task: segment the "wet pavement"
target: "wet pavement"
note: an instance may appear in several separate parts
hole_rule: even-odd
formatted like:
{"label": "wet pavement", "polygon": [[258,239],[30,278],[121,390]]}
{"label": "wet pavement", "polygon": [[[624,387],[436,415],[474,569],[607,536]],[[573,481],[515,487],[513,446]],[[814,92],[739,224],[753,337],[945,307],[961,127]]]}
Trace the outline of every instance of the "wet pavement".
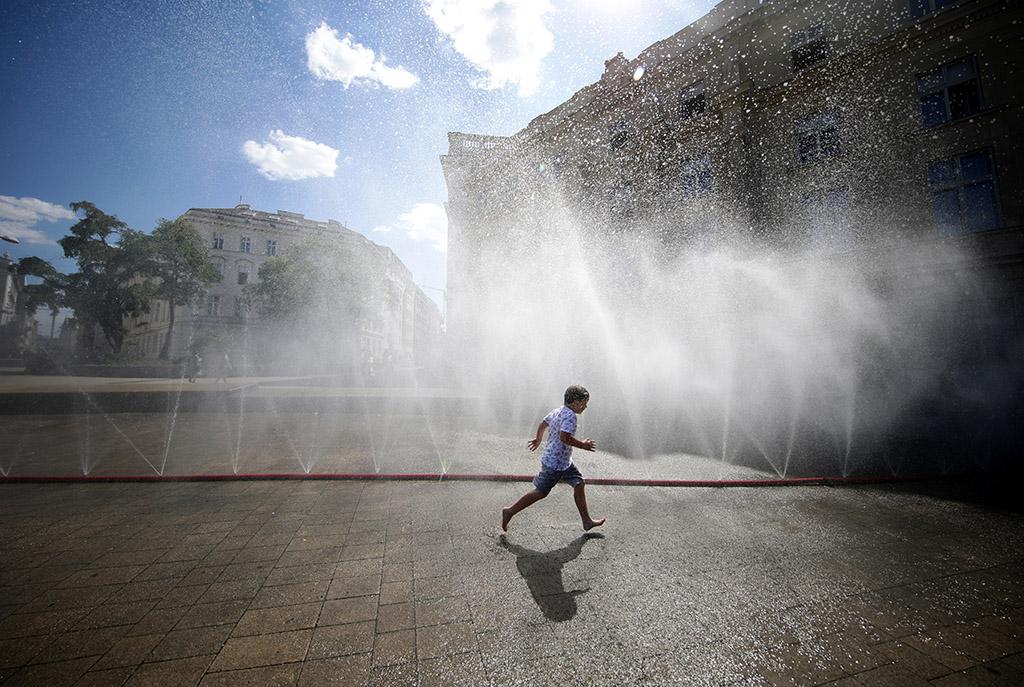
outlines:
{"label": "wet pavement", "polygon": [[519,496],[523,484],[424,482],[247,481],[219,483],[0,485],[0,684],[7,685],[566,685],[904,685],[1024,685],[1024,529],[1020,515],[970,504],[950,485],[917,493],[893,487],[681,489],[591,486],[588,491],[593,516],[608,516],[607,525],[585,536],[566,486],[516,517],[504,537],[498,528],[499,508]]}

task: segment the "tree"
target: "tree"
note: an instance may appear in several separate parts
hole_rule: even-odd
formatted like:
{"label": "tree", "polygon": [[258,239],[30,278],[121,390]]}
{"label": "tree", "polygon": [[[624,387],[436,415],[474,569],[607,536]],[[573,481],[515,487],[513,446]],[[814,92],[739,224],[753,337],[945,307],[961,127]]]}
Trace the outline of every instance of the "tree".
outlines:
{"label": "tree", "polygon": [[91,202],[82,201],[69,204],[74,211],[84,216],[70,228],[70,234],[59,241],[66,257],[77,260],[79,271],[68,276],[65,290],[66,301],[83,323],[87,332],[92,331],[92,325],[99,326],[106,340],[115,354],[120,352],[126,331],[124,319],[148,312],[150,298],[153,291],[153,284],[140,276],[145,270],[148,251],[142,234],[129,228],[115,216],[104,213]]}
{"label": "tree", "polygon": [[180,218],[175,220],[160,219],[152,235],[132,238],[141,242],[138,252],[146,257],[146,262],[143,268],[146,275],[155,278],[154,293],[156,298],[168,301],[170,305],[168,330],[159,355],[161,359],[168,359],[175,320],[175,306],[187,305],[195,301],[204,291],[208,284],[218,281],[220,276],[216,270],[203,243],[201,235],[185,220]]}
{"label": "tree", "polygon": [[257,283],[248,289],[260,318],[268,327],[271,335],[278,334],[271,347],[276,356],[282,356],[289,365],[318,369],[351,368],[357,363],[360,331],[365,324],[373,319],[379,308],[374,300],[382,289],[373,288],[384,276],[383,266],[354,258],[351,246],[335,239],[319,239],[290,248],[288,255],[270,258],[259,267]]}
{"label": "tree", "polygon": [[36,256],[30,256],[20,259],[17,265],[18,273],[26,277],[35,277],[39,279],[39,283],[26,283],[23,289],[22,307],[27,318],[31,318],[40,306],[46,306],[51,312],[51,336],[52,338],[55,319],[60,309],[67,304],[66,289],[68,280],[68,276],[59,272],[48,262]]}

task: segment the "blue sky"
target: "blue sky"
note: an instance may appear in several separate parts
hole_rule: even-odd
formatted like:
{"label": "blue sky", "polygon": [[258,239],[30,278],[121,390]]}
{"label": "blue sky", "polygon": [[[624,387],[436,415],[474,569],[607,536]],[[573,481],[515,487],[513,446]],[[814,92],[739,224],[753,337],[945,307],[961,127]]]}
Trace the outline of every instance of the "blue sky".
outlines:
{"label": "blue sky", "polygon": [[421,284],[443,288],[445,277],[444,218],[440,208],[447,196],[438,157],[447,151],[447,131],[510,135],[600,77],[604,60],[621,50],[628,57],[685,26],[714,6],[712,0],[375,0],[340,2],[309,0],[1,0],[0,15],[0,230],[20,236],[20,245],[1,244],[12,256],[39,255],[70,269],[54,243],[73,222],[67,203],[87,199],[138,229],[150,231],[160,217],[176,217],[191,207],[231,207],[241,199],[258,210],[300,212],[313,219],[335,219],[394,250]]}

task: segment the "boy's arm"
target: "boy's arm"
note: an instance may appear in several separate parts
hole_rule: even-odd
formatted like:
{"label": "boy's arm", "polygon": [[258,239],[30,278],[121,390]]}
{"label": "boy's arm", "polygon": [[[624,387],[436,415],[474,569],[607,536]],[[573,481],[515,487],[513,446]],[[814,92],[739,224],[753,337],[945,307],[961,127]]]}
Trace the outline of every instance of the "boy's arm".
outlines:
{"label": "boy's arm", "polygon": [[594,451],[597,443],[589,438],[581,441],[576,439],[573,435],[562,430],[559,435],[560,440],[566,445],[588,451]]}
{"label": "boy's arm", "polygon": [[546,421],[542,420],[537,429],[535,438],[528,442],[528,447],[530,451],[536,450],[540,444],[543,438],[543,435],[548,426]]}

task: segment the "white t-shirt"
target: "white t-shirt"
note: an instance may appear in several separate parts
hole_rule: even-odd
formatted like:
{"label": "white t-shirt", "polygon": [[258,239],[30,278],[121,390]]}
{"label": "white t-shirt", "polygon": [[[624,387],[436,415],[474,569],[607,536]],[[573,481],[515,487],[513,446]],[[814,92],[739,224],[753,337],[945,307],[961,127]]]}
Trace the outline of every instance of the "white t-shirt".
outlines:
{"label": "white t-shirt", "polygon": [[560,432],[564,431],[571,435],[575,433],[577,425],[577,416],[575,412],[566,406],[562,406],[551,411],[544,419],[548,426],[548,436],[546,445],[541,458],[541,463],[544,468],[559,471],[567,469],[572,463],[571,455],[572,447],[565,444],[560,440]]}

